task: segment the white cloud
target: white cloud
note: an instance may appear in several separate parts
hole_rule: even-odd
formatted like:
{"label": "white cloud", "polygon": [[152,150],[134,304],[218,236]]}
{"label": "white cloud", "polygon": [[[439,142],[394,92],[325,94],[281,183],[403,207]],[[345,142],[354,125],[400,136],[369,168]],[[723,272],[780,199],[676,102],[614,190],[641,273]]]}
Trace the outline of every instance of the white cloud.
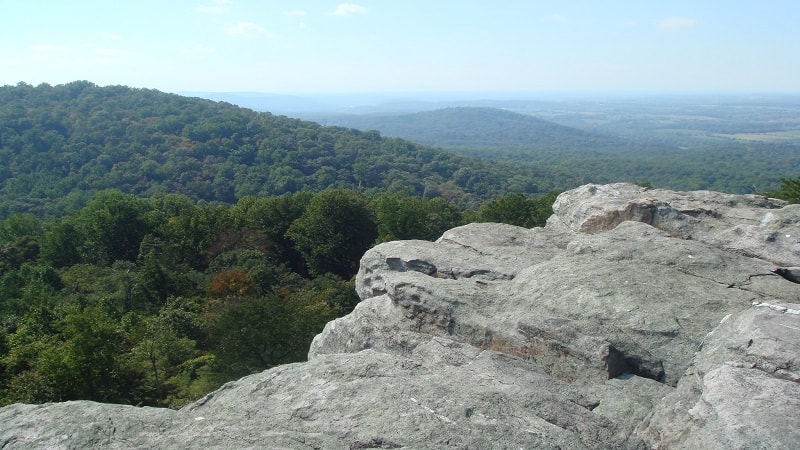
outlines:
{"label": "white cloud", "polygon": [[67,53],[71,51],[71,49],[67,47],[53,45],[41,44],[39,45],[35,45],[31,47],[31,50],[38,53],[61,53],[59,54]]}
{"label": "white cloud", "polygon": [[342,3],[337,6],[333,14],[339,16],[344,16],[354,14],[365,14],[370,10],[367,8],[356,4],[350,3]]}
{"label": "white cloud", "polygon": [[288,16],[305,16],[307,15],[307,11],[303,10],[292,10],[288,11],[284,11],[283,15]]}
{"label": "white cloud", "polygon": [[567,19],[564,15],[557,13],[555,13],[549,16],[549,20],[556,22],[562,23],[567,21]]}
{"label": "white cloud", "polygon": [[248,22],[242,21],[229,26],[227,30],[229,35],[240,37],[255,37],[265,35],[270,35],[270,33],[264,28],[252,22]]}
{"label": "white cloud", "polygon": [[221,14],[227,12],[227,6],[231,4],[231,0],[212,0],[208,3],[197,6],[197,11],[205,14]]}
{"label": "white cloud", "polygon": [[681,31],[695,27],[700,23],[695,19],[690,18],[674,17],[670,17],[662,20],[658,23],[658,27],[659,31],[664,32],[670,32]]}
{"label": "white cloud", "polygon": [[73,57],[73,49],[67,47],[47,44],[38,44],[30,47],[31,51],[31,59],[36,61],[59,64],[66,64],[70,62]]}
{"label": "white cloud", "polygon": [[120,40],[121,36],[115,33],[106,31],[104,31],[99,33],[99,35],[102,39],[109,40]]}

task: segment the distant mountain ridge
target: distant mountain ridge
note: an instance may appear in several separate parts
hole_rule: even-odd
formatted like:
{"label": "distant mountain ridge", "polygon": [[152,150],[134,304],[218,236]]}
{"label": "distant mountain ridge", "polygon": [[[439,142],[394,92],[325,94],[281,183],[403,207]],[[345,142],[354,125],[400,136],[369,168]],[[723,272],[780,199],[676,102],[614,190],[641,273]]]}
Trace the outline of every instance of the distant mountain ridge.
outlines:
{"label": "distant mountain ridge", "polygon": [[339,115],[319,118],[326,123],[365,130],[374,129],[387,136],[404,138],[419,143],[449,149],[472,149],[486,147],[491,147],[502,150],[539,149],[569,149],[590,146],[596,149],[600,148],[617,149],[630,145],[629,141],[558,124],[529,115],[491,107],[450,107],[408,114],[390,115]]}

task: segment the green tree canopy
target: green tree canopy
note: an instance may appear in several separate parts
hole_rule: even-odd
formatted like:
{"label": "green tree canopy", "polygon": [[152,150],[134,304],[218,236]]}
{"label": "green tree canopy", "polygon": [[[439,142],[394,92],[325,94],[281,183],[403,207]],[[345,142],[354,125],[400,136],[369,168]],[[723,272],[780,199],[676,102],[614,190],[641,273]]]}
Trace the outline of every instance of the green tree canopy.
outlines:
{"label": "green tree canopy", "polygon": [[404,193],[392,192],[377,194],[370,202],[369,207],[374,214],[378,225],[378,241],[383,242],[393,240],[407,240],[412,239],[435,240],[445,231],[463,223],[461,211],[454,205],[441,198],[427,199],[417,196],[411,196]]}
{"label": "green tree canopy", "polygon": [[146,200],[114,190],[109,190],[97,194],[80,212],[77,221],[84,234],[84,257],[88,260],[109,263],[119,260],[130,261],[135,261],[139,253],[139,247],[144,236],[154,231],[154,226],[149,219],[148,214],[150,208]]}
{"label": "green tree canopy", "polygon": [[800,175],[796,178],[791,179],[785,178],[781,179],[781,185],[779,189],[775,191],[766,193],[766,195],[770,197],[782,199],[795,204],[800,203]]}
{"label": "green tree canopy", "polygon": [[520,193],[512,193],[482,204],[477,213],[477,220],[481,222],[494,222],[505,223],[530,228],[544,225],[547,219],[552,213],[552,205],[557,195],[555,191],[537,198],[530,197]]}
{"label": "green tree canopy", "polygon": [[333,189],[324,191],[314,196],[302,215],[292,223],[286,234],[294,243],[296,249],[302,256],[310,274],[317,276],[332,273],[348,279],[356,273],[361,256],[374,242],[377,236],[377,227],[367,207],[367,199],[361,194],[355,191]]}

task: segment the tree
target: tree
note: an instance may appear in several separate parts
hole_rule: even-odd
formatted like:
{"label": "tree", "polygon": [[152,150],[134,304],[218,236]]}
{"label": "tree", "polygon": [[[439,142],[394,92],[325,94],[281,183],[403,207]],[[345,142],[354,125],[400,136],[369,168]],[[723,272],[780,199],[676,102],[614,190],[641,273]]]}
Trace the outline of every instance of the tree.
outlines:
{"label": "tree", "polygon": [[58,387],[57,400],[84,399],[107,402],[119,402],[125,397],[120,385],[125,383],[123,370],[120,370],[118,356],[122,353],[120,346],[122,338],[116,322],[102,306],[88,306],[84,308],[74,304],[57,324],[63,344],[43,355],[39,371],[51,380],[51,384]]}
{"label": "tree", "polygon": [[257,286],[254,280],[246,270],[237,268],[218,273],[214,276],[209,284],[209,293],[218,297],[229,300],[235,300],[246,296],[250,296],[256,293]]}
{"label": "tree", "polygon": [[334,189],[324,191],[314,196],[303,214],[291,224],[286,234],[294,243],[295,248],[301,254],[310,274],[317,276],[332,273],[349,280],[356,273],[361,256],[374,242],[377,236],[377,227],[368,210],[366,198],[356,191]]}
{"label": "tree", "polygon": [[539,198],[532,198],[520,193],[511,193],[481,205],[477,213],[477,220],[481,222],[497,222],[530,228],[544,225],[547,219],[552,213],[552,205],[555,200],[557,192],[551,192]]}
{"label": "tree", "polygon": [[0,221],[0,273],[20,267],[23,263],[35,260],[38,256],[40,252],[40,246],[39,242],[41,233],[41,225],[38,219],[29,214],[15,214],[4,220]]}
{"label": "tree", "polygon": [[205,269],[214,255],[209,255],[208,250],[218,238],[220,234],[232,226],[229,207],[218,204],[206,204],[194,205],[186,196],[166,195],[153,200],[154,211],[150,215],[156,218],[156,234],[165,244],[162,250],[165,261],[170,265],[176,267],[186,265],[194,269],[200,270]]}
{"label": "tree", "polygon": [[776,191],[764,194],[770,197],[782,199],[795,204],[800,203],[800,176],[794,179],[782,178],[781,181],[781,187]]}
{"label": "tree", "polygon": [[208,272],[218,274],[235,269],[244,269],[252,279],[260,292],[268,292],[274,287],[284,282],[293,273],[286,264],[274,256],[257,249],[250,249],[244,248],[225,252],[216,257],[209,267]]}
{"label": "tree", "polygon": [[383,242],[393,240],[407,240],[414,239],[433,240],[437,238],[445,231],[462,223],[461,214],[457,207],[442,198],[426,199],[416,196],[410,196],[403,193],[392,192],[394,193],[382,193],[375,196],[369,205],[375,216],[379,233],[378,241]]}
{"label": "tree", "polygon": [[238,376],[266,369],[279,364],[301,361],[306,359],[309,346],[314,336],[320,332],[326,322],[334,318],[333,312],[324,300],[312,290],[302,290],[286,295],[272,293],[265,296],[247,296],[228,300],[222,303],[210,321],[209,329],[211,338],[214,342],[215,365],[221,370],[233,376]]}
{"label": "tree", "polygon": [[141,373],[141,381],[136,388],[147,404],[158,405],[163,403],[177,389],[175,377],[180,374],[183,362],[196,358],[197,354],[194,341],[180,334],[173,325],[171,315],[171,308],[164,308],[158,315],[144,317],[139,325],[139,334],[136,345],[130,351],[130,361],[131,369]]}
{"label": "tree", "polygon": [[108,264],[118,260],[135,261],[139,253],[140,244],[145,235],[153,232],[153,226],[149,223],[147,215],[149,208],[145,200],[136,197],[130,194],[124,194],[118,191],[111,190],[98,193],[88,205],[79,212],[78,222],[83,228],[86,247],[84,256],[89,260]]}
{"label": "tree", "polygon": [[79,251],[83,237],[73,222],[67,219],[63,219],[50,223],[45,233],[41,243],[41,258],[47,263],[57,268],[70,266],[79,263],[81,259]]}
{"label": "tree", "polygon": [[134,296],[143,301],[138,302],[151,307],[156,310],[165,302],[169,295],[175,293],[175,278],[177,274],[167,267],[163,241],[150,235],[146,235],[143,239],[140,248],[140,253],[137,259],[135,285]]}
{"label": "tree", "polygon": [[296,194],[262,198],[246,197],[240,200],[231,209],[231,214],[234,218],[235,225],[240,228],[252,228],[266,232],[266,237],[271,245],[271,249],[278,258],[288,263],[293,267],[298,268],[300,258],[286,234],[292,223],[302,215],[314,194],[309,192],[301,192]]}

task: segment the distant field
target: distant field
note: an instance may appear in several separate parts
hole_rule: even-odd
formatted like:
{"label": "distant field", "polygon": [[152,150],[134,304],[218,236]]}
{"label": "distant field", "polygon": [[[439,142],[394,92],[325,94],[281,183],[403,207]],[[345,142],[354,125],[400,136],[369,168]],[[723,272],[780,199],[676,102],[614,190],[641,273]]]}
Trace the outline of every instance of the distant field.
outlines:
{"label": "distant field", "polygon": [[715,134],[712,136],[723,138],[729,138],[746,141],[754,142],[777,143],[786,143],[795,142],[800,143],[800,129],[796,130],[790,130],[777,132],[761,133],[746,133],[724,134]]}

